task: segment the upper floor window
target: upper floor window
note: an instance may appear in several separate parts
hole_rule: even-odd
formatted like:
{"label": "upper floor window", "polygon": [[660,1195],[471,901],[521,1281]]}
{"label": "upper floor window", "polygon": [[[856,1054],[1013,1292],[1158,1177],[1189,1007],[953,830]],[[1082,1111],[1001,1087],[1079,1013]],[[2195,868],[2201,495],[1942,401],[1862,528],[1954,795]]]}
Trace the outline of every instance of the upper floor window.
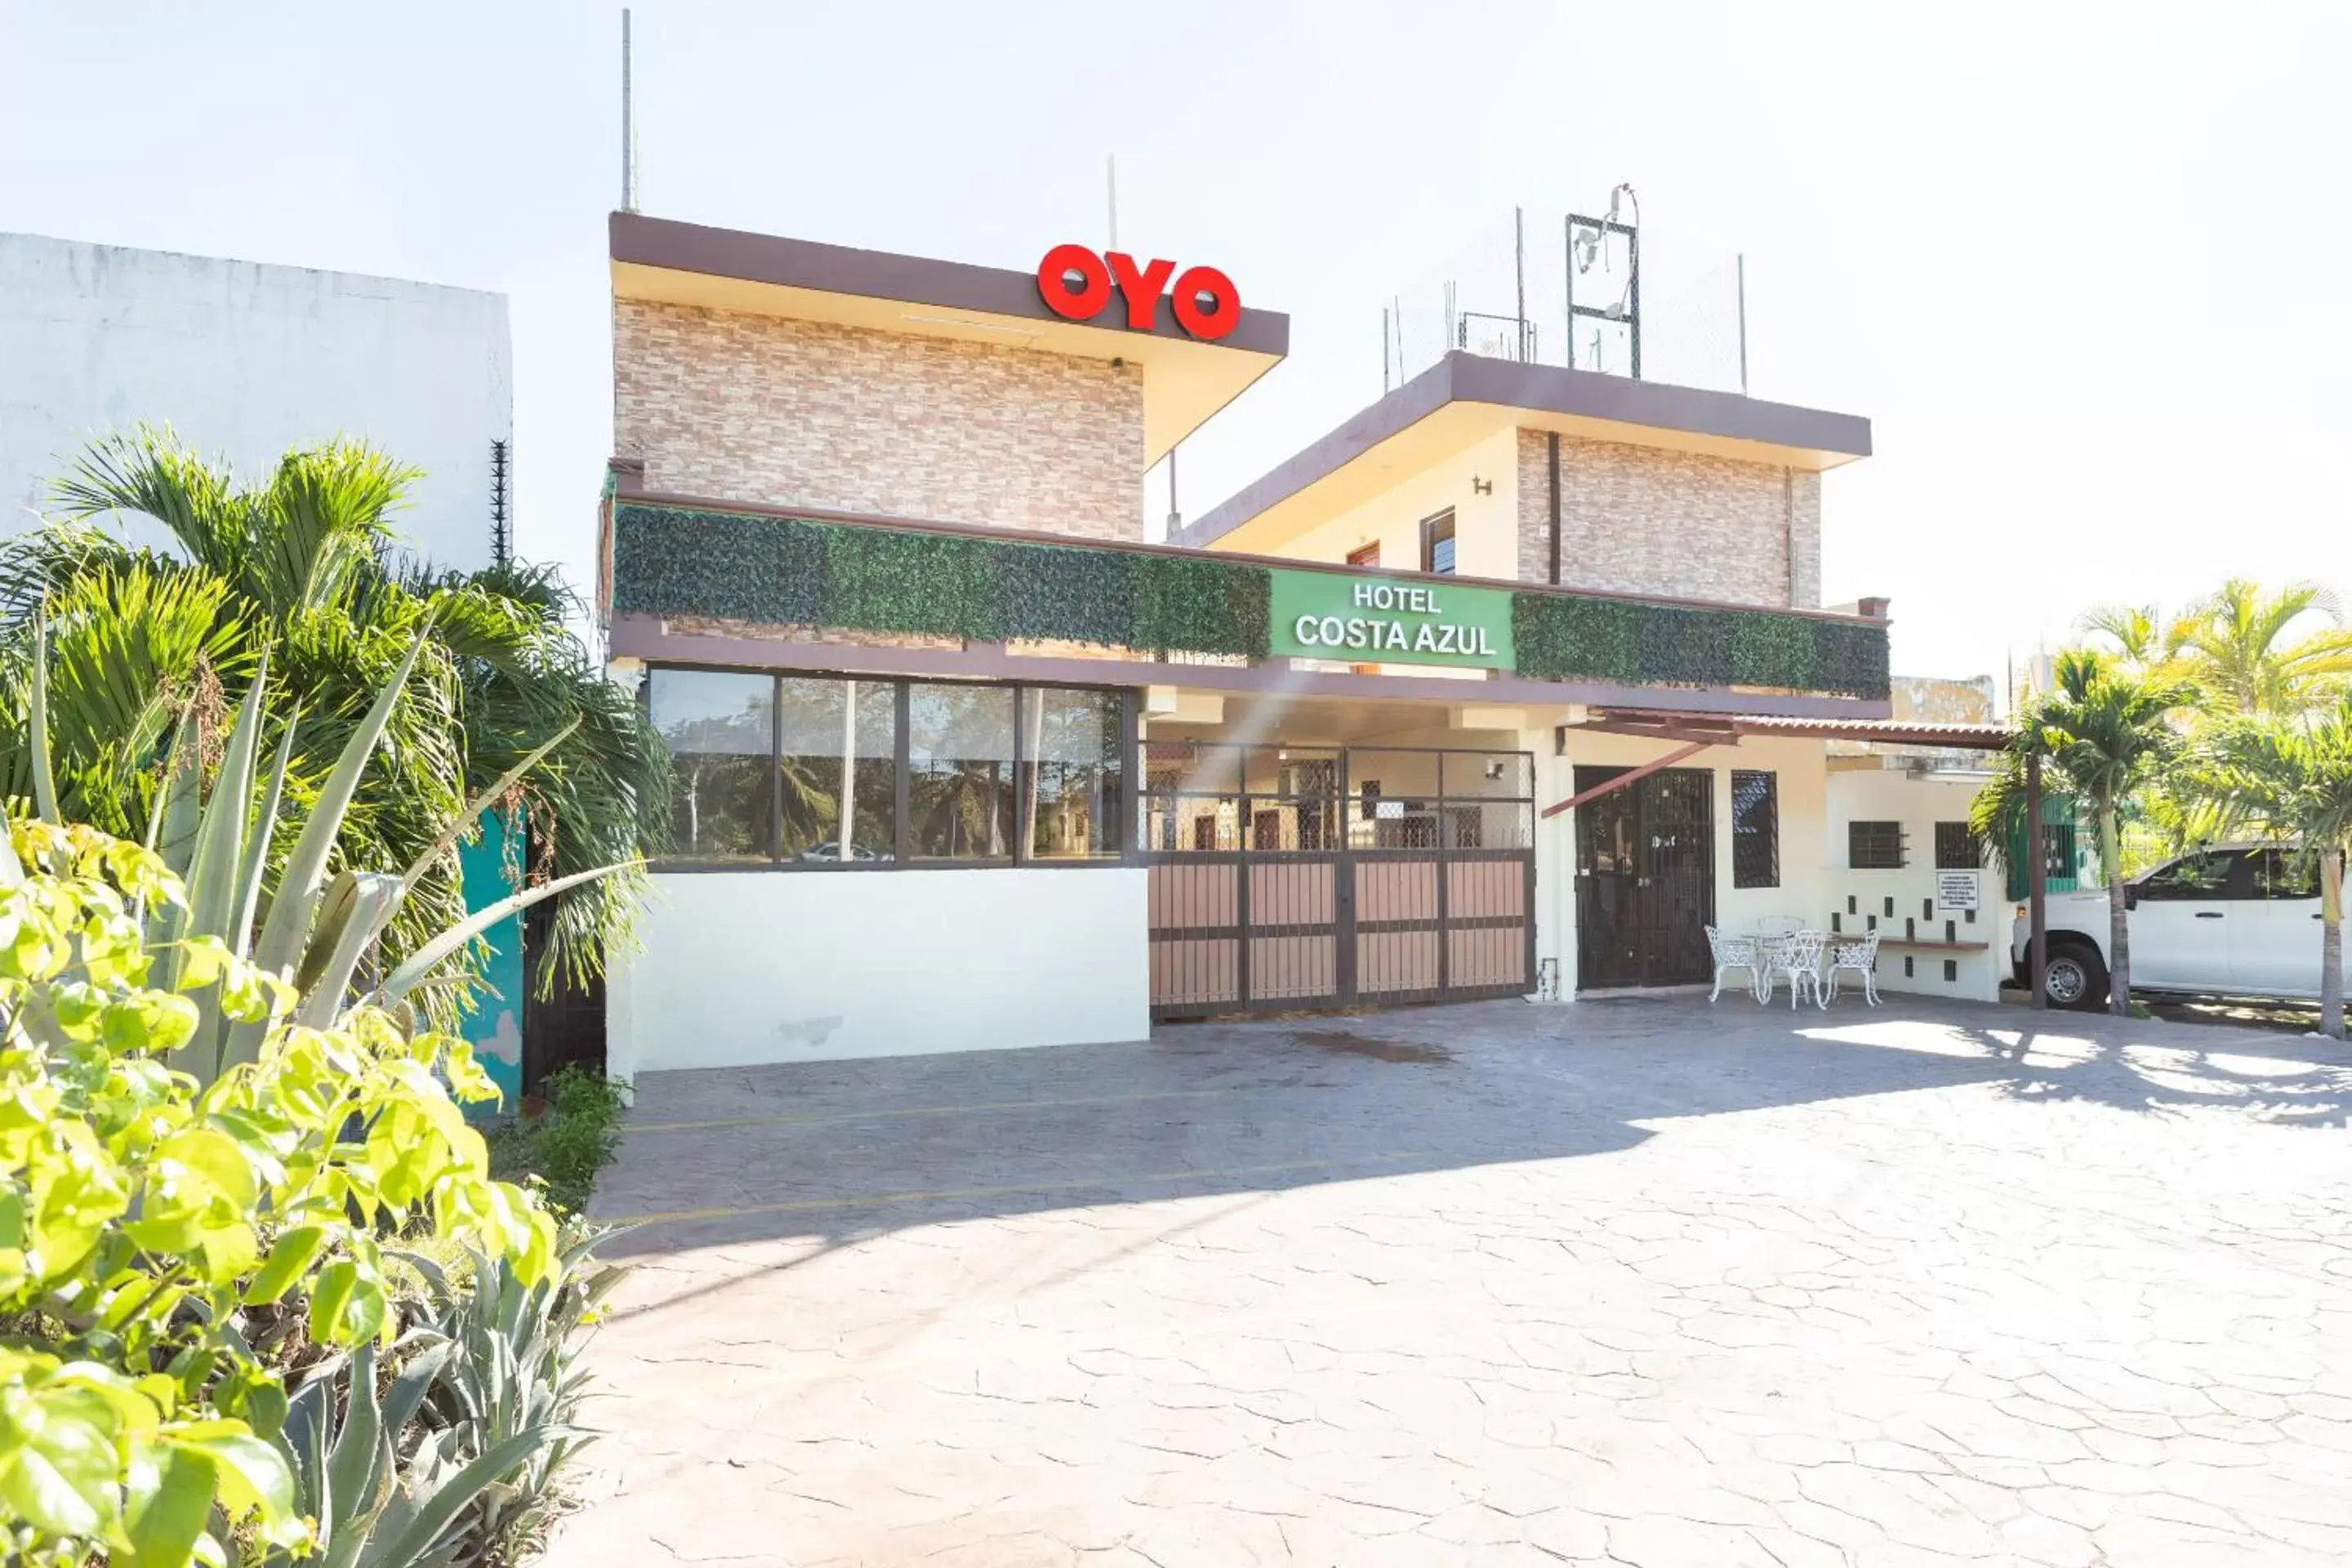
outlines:
{"label": "upper floor window", "polygon": [[1455,571],[1455,515],[1451,508],[1425,520],[1421,524],[1422,548],[1422,570],[1430,574],[1453,574]]}

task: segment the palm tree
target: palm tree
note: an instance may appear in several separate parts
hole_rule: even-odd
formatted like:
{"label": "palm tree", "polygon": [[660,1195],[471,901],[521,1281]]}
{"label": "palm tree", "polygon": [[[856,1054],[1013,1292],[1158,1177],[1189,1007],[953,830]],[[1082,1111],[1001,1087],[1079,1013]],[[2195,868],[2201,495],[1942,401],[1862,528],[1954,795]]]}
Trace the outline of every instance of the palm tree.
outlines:
{"label": "palm tree", "polygon": [[[563,738],[501,804],[529,822],[530,883],[635,858],[667,835],[669,784],[666,755],[630,694],[605,679],[565,623],[574,604],[552,572],[510,565],[471,574],[440,572],[398,554],[390,519],[417,475],[364,445],[340,441],[287,453],[263,482],[243,485],[225,464],[205,461],[165,430],[146,427],[95,443],[56,489],[57,515],[41,528],[0,544],[0,794],[26,794],[31,767],[25,722],[35,618],[48,622],[50,738],[60,803],[68,815],[131,837],[143,831],[163,778],[165,743],[182,712],[194,712],[202,752],[226,735],[223,687],[243,688],[266,653],[273,716],[294,722],[287,805],[306,810],[341,748],[411,646],[426,647],[346,822],[337,852],[351,866],[404,865],[428,850],[439,860],[385,936],[395,959],[464,913],[455,856],[437,844],[437,826],[554,735]],[[562,899],[539,979],[592,974],[628,929],[644,881],[634,872],[597,881]],[[136,547],[108,524],[119,513],[152,518],[173,541],[168,550]]]}
{"label": "palm tree", "polygon": [[2322,1032],[2334,1038],[2344,1037],[2343,879],[2347,848],[2352,848],[2352,693],[2344,693],[2331,707],[2304,719],[2249,715],[2218,725],[2200,747],[2192,773],[2198,784],[2235,818],[2254,821],[2317,862],[2320,873],[2322,935],[2321,971]]}
{"label": "palm tree", "polygon": [[2020,717],[1994,776],[1973,805],[1972,823],[1991,842],[2009,842],[2011,828],[2023,821],[2026,759],[2041,756],[2056,794],[2071,797],[2092,816],[2110,904],[2110,1008],[2117,1016],[2128,1014],[2130,953],[2121,851],[2121,813],[2181,754],[2184,743],[2169,715],[2199,700],[2196,687],[2177,678],[2137,669],[2095,648],[2064,650],[2056,658],[2053,688],[2032,700]]}
{"label": "palm tree", "polygon": [[2123,662],[2146,669],[2170,666],[2179,657],[2190,626],[2186,620],[2165,621],[2155,605],[2099,606],[2083,616],[2078,626],[2085,635],[2101,635],[2112,639]]}
{"label": "palm tree", "polygon": [[[2215,595],[2195,605],[2179,625],[2178,652],[2186,672],[2223,705],[2249,713],[2287,713],[2304,710],[2326,700],[2352,671],[2352,631],[2344,627],[2342,603],[2333,592],[2310,583],[2292,583],[2273,594],[2245,579],[2230,579]],[[2328,624],[2296,637],[2290,634],[2316,616]]]}

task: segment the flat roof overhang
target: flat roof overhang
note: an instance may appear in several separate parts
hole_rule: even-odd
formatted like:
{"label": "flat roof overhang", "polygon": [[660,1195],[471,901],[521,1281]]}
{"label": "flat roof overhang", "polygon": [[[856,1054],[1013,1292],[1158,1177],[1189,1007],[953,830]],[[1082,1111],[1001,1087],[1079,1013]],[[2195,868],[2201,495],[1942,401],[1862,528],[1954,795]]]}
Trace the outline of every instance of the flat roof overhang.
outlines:
{"label": "flat roof overhang", "polygon": [[1286,357],[1288,345],[1287,315],[1245,307],[1231,334],[1213,342],[1194,339],[1178,323],[1165,294],[1149,331],[1129,329],[1119,296],[1091,320],[1075,322],[1054,313],[1040,298],[1035,273],[849,247],[614,212],[609,221],[614,297],[856,327],[907,335],[982,342],[1107,362],[1119,358],[1143,367],[1146,462],[1153,463]]}
{"label": "flat roof overhang", "polygon": [[1521,428],[1818,472],[1871,455],[1871,426],[1862,417],[1604,374],[1495,359],[1456,351],[1185,527],[1174,542],[1196,548],[1267,550],[1370,500],[1409,476],[1445,461],[1501,431]]}

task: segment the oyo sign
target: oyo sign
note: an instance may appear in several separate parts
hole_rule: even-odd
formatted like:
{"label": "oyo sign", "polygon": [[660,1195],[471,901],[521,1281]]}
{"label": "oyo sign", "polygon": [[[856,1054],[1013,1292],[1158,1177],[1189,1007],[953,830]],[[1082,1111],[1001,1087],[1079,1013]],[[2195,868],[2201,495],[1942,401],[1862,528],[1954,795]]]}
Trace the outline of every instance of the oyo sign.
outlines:
{"label": "oyo sign", "polygon": [[1242,305],[1233,281],[1216,268],[1195,265],[1176,275],[1175,262],[1156,258],[1139,266],[1131,255],[1115,251],[1100,255],[1085,246],[1067,242],[1047,251],[1037,269],[1038,287],[1045,303],[1058,315],[1075,321],[1090,321],[1106,308],[1115,287],[1125,301],[1127,326],[1147,331],[1155,324],[1157,304],[1163,291],[1170,292],[1176,321],[1194,338],[1214,341],[1230,333],[1238,322]]}

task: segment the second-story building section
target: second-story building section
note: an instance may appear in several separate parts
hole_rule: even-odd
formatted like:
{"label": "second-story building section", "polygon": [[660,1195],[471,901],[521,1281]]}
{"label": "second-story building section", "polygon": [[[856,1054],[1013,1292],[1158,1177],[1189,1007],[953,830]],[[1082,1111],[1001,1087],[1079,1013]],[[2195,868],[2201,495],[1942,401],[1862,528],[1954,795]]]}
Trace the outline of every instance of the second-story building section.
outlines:
{"label": "second-story building section", "polygon": [[1091,320],[1066,320],[1045,306],[1034,274],[734,231],[622,213],[612,216],[615,451],[643,461],[647,491],[753,504],[1025,530],[1118,542],[1143,537],[1143,475],[1150,464],[1282,358],[1287,344],[1287,318],[1246,308],[1219,342],[1202,342],[1184,331],[1163,297],[1150,325],[1139,331],[1117,300]]}
{"label": "second-story building section", "polygon": [[1178,541],[1192,547],[1737,605],[1813,610],[1821,601],[1821,483],[1823,471],[1870,453],[1868,420],[1721,393],[1454,352],[1183,529]]}

